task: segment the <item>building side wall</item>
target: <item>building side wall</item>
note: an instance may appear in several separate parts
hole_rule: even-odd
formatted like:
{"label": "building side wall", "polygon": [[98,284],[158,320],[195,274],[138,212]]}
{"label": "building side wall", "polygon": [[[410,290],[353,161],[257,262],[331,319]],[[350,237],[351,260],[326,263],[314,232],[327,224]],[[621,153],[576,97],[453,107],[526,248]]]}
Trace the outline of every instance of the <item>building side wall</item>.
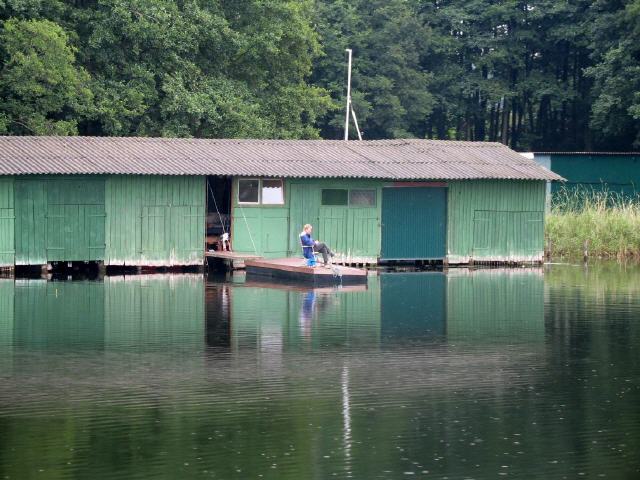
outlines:
{"label": "building side wall", "polygon": [[15,210],[15,265],[39,265],[55,261],[103,261],[105,251],[104,228],[105,215],[104,208],[104,198],[105,182],[102,176],[25,176],[15,178],[14,188]]}
{"label": "building side wall", "polygon": [[115,266],[161,266],[202,265],[204,260],[206,177],[191,176],[185,177],[146,176],[110,176],[106,183],[106,247],[105,264]]}
{"label": "building side wall", "polygon": [[634,196],[640,193],[640,155],[586,155],[551,155],[550,161],[552,171],[566,178],[567,182],[554,182],[551,187],[553,193],[562,188],[573,189],[586,189],[590,191],[600,192],[604,190],[626,196]]}
{"label": "building side wall", "polygon": [[[338,260],[348,261],[375,262],[380,254],[380,212],[382,182],[361,180],[287,179],[284,183],[285,205],[250,205],[237,203],[238,179],[235,179],[233,188],[232,243],[235,252],[256,253],[269,258],[302,255],[299,239],[299,234],[306,223],[314,225],[314,237],[327,243],[336,253]],[[322,192],[324,188],[337,189],[363,189],[375,191],[376,205],[371,207],[349,206],[322,206]]]}
{"label": "building side wall", "polygon": [[505,262],[519,261],[538,262],[542,261],[544,252],[544,219],[546,182],[542,181],[520,181],[475,180],[449,182],[448,215],[448,261],[453,264],[474,261]]}
{"label": "building side wall", "polygon": [[0,266],[25,265],[39,265],[59,261],[103,261],[108,265],[157,266],[190,265],[202,265],[204,261],[205,177],[115,176],[95,176],[34,176],[0,177]]}

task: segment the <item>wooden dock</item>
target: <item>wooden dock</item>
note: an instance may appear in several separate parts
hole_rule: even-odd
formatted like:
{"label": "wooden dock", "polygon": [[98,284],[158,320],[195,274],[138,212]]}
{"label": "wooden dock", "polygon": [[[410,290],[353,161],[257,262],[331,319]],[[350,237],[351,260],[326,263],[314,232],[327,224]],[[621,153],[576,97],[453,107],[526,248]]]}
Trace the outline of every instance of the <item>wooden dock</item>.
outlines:
{"label": "wooden dock", "polygon": [[225,251],[214,251],[210,250],[205,252],[205,256],[207,259],[211,259],[225,263],[232,270],[245,268],[245,261],[262,259],[262,257],[258,255]]}
{"label": "wooden dock", "polygon": [[315,286],[316,285],[331,285],[340,284],[344,285],[367,284],[367,274],[366,270],[351,267],[335,266],[329,268],[319,265],[315,267],[309,267],[305,265],[304,259],[297,257],[295,258],[265,259],[251,259],[245,261],[246,270],[248,276],[258,276],[284,280],[296,283]]}
{"label": "wooden dock", "polygon": [[368,288],[366,284],[349,285],[338,287],[335,285],[327,285],[315,286],[304,283],[296,282],[273,278],[266,278],[263,276],[253,275],[240,285],[244,287],[260,288],[301,292],[305,292],[312,291],[316,293],[325,294],[340,292],[340,293],[359,292],[366,292]]}

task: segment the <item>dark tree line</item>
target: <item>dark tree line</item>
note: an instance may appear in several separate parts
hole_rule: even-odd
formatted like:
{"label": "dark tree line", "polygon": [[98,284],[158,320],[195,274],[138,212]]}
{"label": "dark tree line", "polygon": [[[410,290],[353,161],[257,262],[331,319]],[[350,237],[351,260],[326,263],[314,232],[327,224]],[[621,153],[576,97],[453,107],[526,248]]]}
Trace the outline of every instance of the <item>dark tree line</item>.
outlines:
{"label": "dark tree line", "polygon": [[345,47],[354,49],[353,99],[365,139],[409,137],[499,141],[521,150],[628,150],[640,148],[640,0],[515,1],[467,0],[0,0],[0,132],[7,134],[116,135],[289,138],[341,138],[345,95]]}

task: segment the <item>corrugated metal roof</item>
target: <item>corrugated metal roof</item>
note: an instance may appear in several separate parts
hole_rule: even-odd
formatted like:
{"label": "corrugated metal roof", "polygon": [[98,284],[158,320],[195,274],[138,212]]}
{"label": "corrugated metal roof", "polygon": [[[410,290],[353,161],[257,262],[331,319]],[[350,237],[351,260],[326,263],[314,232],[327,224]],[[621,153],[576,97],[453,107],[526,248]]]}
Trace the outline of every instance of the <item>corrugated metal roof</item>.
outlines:
{"label": "corrugated metal roof", "polygon": [[621,152],[612,152],[606,151],[600,152],[596,151],[594,152],[590,151],[576,152],[557,152],[554,151],[550,152],[531,152],[535,155],[572,155],[570,156],[578,155],[601,156],[640,156],[640,152],[627,152],[629,151]]}
{"label": "corrugated metal roof", "polygon": [[325,140],[239,140],[95,137],[0,137],[0,175],[35,174],[119,174],[154,175],[207,175],[354,178],[370,178],[400,180],[454,179],[520,179],[561,180],[561,177],[499,143],[422,140],[331,141]]}

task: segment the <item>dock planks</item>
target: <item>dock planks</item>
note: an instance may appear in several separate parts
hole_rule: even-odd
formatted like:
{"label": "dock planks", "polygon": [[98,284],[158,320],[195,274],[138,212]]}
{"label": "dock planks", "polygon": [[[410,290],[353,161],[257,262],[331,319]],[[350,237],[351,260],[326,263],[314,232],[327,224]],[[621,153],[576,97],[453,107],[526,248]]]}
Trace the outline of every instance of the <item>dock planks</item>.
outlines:
{"label": "dock planks", "polygon": [[300,258],[281,258],[279,259],[253,259],[245,261],[246,270],[248,275],[260,276],[274,278],[291,281],[291,282],[315,285],[346,284],[367,284],[367,274],[366,270],[351,267],[335,266],[330,269],[323,266],[309,267],[304,264],[304,259]]}

